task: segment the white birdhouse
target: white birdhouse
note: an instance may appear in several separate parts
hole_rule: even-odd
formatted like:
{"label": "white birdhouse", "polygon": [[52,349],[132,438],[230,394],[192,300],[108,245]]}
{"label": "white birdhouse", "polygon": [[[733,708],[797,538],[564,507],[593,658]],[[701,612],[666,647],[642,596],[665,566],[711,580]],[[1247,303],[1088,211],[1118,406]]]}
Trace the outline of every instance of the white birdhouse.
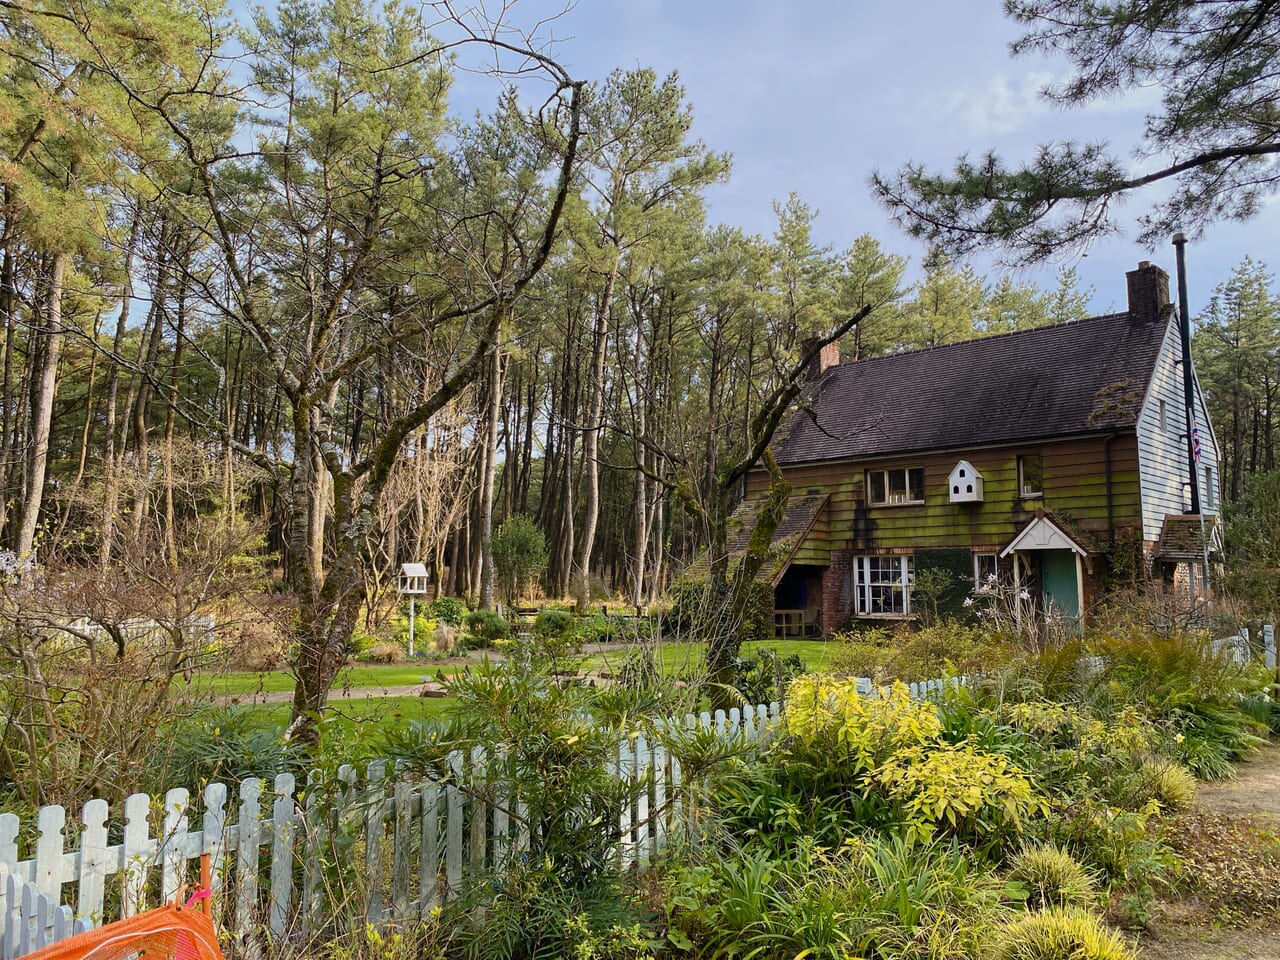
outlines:
{"label": "white birdhouse", "polygon": [[983,476],[967,461],[961,460],[950,473],[948,482],[950,502],[955,503],[980,502],[984,501],[983,482]]}
{"label": "white birdhouse", "polygon": [[426,565],[422,563],[406,563],[401,565],[397,587],[398,593],[409,595],[425,595],[428,591],[428,573]]}

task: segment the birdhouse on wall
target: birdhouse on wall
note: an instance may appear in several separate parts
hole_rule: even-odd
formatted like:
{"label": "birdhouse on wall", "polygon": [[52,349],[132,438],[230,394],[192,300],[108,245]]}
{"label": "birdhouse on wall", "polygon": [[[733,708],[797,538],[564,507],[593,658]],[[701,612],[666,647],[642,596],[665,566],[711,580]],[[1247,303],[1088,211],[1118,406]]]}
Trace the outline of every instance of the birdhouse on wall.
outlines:
{"label": "birdhouse on wall", "polygon": [[406,563],[401,565],[398,580],[397,590],[399,594],[414,595],[425,595],[428,590],[428,574],[426,565],[422,563]]}
{"label": "birdhouse on wall", "polygon": [[961,460],[950,473],[948,482],[950,502],[956,503],[983,502],[984,498],[982,475],[967,461]]}

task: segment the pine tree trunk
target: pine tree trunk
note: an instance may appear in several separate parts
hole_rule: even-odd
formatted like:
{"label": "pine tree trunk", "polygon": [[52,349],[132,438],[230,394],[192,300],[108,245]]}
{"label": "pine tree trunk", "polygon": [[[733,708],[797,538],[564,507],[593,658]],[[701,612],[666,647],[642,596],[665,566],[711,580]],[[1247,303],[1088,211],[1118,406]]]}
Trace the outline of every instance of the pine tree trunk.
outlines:
{"label": "pine tree trunk", "polygon": [[16,545],[18,555],[31,554],[39,521],[47,470],[53,410],[57,384],[57,371],[65,335],[62,320],[62,300],[66,270],[69,265],[70,253],[57,253],[53,258],[47,290],[44,313],[45,323],[43,362],[31,418],[32,430],[27,489]]}

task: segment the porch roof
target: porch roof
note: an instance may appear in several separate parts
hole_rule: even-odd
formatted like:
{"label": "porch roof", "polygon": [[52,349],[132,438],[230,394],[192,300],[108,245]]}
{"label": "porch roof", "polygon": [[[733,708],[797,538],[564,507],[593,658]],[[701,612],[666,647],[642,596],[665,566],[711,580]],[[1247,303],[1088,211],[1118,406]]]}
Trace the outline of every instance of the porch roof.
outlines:
{"label": "porch roof", "polygon": [[[812,495],[801,497],[792,497],[788,502],[781,520],[771,539],[769,553],[756,576],[757,580],[776,586],[790,565],[797,551],[809,536],[829,499],[829,495]],[[740,503],[728,520],[726,530],[726,549],[731,575],[746,554],[751,536],[765,501],[764,496],[748,498]],[[705,575],[710,569],[709,551],[704,551],[686,571],[692,576]]]}
{"label": "porch roof", "polygon": [[1081,538],[1068,532],[1065,524],[1059,524],[1047,514],[1040,513],[1022,529],[1000,553],[1002,559],[1017,551],[1060,550],[1069,550],[1083,557],[1090,556],[1090,551],[1080,542]]}

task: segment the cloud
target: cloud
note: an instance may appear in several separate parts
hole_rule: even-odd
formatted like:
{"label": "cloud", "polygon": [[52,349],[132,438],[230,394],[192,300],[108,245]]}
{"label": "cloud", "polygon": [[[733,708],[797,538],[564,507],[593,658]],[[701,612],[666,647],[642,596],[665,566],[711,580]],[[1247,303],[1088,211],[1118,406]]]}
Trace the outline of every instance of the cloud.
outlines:
{"label": "cloud", "polygon": [[1014,80],[1004,75],[995,76],[983,86],[975,89],[961,90],[946,98],[948,114],[957,119],[964,129],[976,134],[999,135],[1011,133],[1023,127],[1031,120],[1048,112],[1052,108],[1040,96],[1040,91],[1054,79],[1051,74],[1044,72],[1033,72]]}

